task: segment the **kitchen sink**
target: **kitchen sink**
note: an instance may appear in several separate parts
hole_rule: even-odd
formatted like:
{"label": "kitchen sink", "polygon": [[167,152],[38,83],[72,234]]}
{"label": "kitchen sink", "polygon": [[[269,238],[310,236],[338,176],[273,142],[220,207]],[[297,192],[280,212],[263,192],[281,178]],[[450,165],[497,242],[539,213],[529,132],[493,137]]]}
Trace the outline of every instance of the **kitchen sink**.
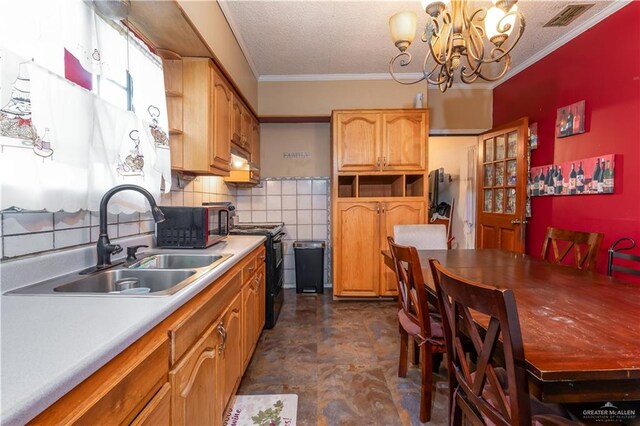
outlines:
{"label": "kitchen sink", "polygon": [[87,275],[71,274],[13,290],[4,294],[10,295],[89,296],[138,297],[165,296],[173,294],[190,284],[207,271],[214,268],[232,256],[232,254],[209,255],[174,253],[155,253],[145,257],[130,265],[120,265]]}
{"label": "kitchen sink", "polygon": [[83,293],[102,293],[135,294],[156,293],[160,292],[167,293],[172,293],[178,290],[172,290],[177,286],[197,273],[193,270],[139,270],[117,269],[102,272],[87,276],[71,283],[59,286],[54,288],[54,292]]}
{"label": "kitchen sink", "polygon": [[221,263],[233,255],[229,254],[211,255],[177,254],[155,254],[144,258],[134,263],[127,268],[132,269],[194,269],[192,268],[214,267]]}

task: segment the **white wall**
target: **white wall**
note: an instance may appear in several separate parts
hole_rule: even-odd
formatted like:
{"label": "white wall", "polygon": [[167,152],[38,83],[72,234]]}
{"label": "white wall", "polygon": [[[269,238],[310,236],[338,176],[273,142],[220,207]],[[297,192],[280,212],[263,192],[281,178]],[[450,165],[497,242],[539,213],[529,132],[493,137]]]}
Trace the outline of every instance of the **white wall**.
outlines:
{"label": "white wall", "polygon": [[475,219],[475,197],[472,198],[472,203],[469,213],[465,212],[469,201],[467,195],[470,190],[475,195],[475,175],[470,182],[467,178],[468,156],[468,147],[477,146],[477,136],[431,136],[429,140],[428,165],[429,170],[444,168],[446,174],[450,174],[453,180],[450,190],[455,199],[455,204],[452,228],[452,233],[455,238],[453,248],[473,248],[475,244],[475,227],[469,228],[465,223],[468,215]]}

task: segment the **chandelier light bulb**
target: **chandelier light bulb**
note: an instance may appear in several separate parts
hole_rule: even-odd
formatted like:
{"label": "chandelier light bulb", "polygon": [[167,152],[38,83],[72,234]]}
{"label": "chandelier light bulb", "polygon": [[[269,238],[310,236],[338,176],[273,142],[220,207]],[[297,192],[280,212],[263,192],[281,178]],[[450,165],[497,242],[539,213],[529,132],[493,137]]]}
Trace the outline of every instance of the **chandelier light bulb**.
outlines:
{"label": "chandelier light bulb", "polygon": [[393,42],[400,51],[403,52],[409,47],[415,36],[417,21],[417,15],[413,12],[406,11],[397,13],[389,18],[389,26]]}
{"label": "chandelier light bulb", "polygon": [[[510,14],[505,17],[506,13],[501,9],[495,6],[488,9],[485,21],[485,29],[487,37],[491,42],[498,46],[500,46],[510,35],[514,27],[516,19],[515,13]],[[517,12],[517,5],[513,5],[512,12]]]}

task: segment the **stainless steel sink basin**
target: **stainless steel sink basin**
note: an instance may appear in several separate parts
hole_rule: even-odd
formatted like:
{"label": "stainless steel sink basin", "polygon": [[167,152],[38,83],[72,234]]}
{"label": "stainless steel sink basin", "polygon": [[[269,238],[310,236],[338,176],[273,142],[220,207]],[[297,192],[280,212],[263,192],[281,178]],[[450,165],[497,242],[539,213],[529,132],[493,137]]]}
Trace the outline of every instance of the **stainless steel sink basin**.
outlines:
{"label": "stainless steel sink basin", "polygon": [[233,255],[229,254],[213,255],[181,254],[155,254],[144,258],[129,266],[130,269],[188,269],[208,267],[214,267],[221,263]]}
{"label": "stainless steel sink basin", "polygon": [[176,286],[196,274],[195,270],[139,270],[117,269],[102,272],[87,276],[71,283],[59,286],[54,288],[54,292],[85,293],[106,293],[139,294],[165,292],[172,290]]}

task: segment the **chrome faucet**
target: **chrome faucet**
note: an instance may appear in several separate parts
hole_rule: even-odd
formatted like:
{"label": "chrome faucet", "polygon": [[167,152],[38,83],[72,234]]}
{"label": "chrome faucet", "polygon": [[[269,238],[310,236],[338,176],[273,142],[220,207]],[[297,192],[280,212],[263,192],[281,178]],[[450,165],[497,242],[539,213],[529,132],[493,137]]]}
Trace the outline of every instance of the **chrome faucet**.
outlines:
{"label": "chrome faucet", "polygon": [[145,189],[139,186],[130,184],[124,184],[114,187],[105,193],[100,203],[99,221],[99,237],[97,243],[97,262],[95,270],[103,269],[111,265],[111,255],[116,254],[122,251],[122,247],[117,244],[111,244],[107,232],[107,205],[112,196],[119,192],[126,190],[132,190],[140,193],[146,197],[151,207],[151,212],[156,223],[161,222],[165,220],[163,213],[157,205],[152,195]]}

